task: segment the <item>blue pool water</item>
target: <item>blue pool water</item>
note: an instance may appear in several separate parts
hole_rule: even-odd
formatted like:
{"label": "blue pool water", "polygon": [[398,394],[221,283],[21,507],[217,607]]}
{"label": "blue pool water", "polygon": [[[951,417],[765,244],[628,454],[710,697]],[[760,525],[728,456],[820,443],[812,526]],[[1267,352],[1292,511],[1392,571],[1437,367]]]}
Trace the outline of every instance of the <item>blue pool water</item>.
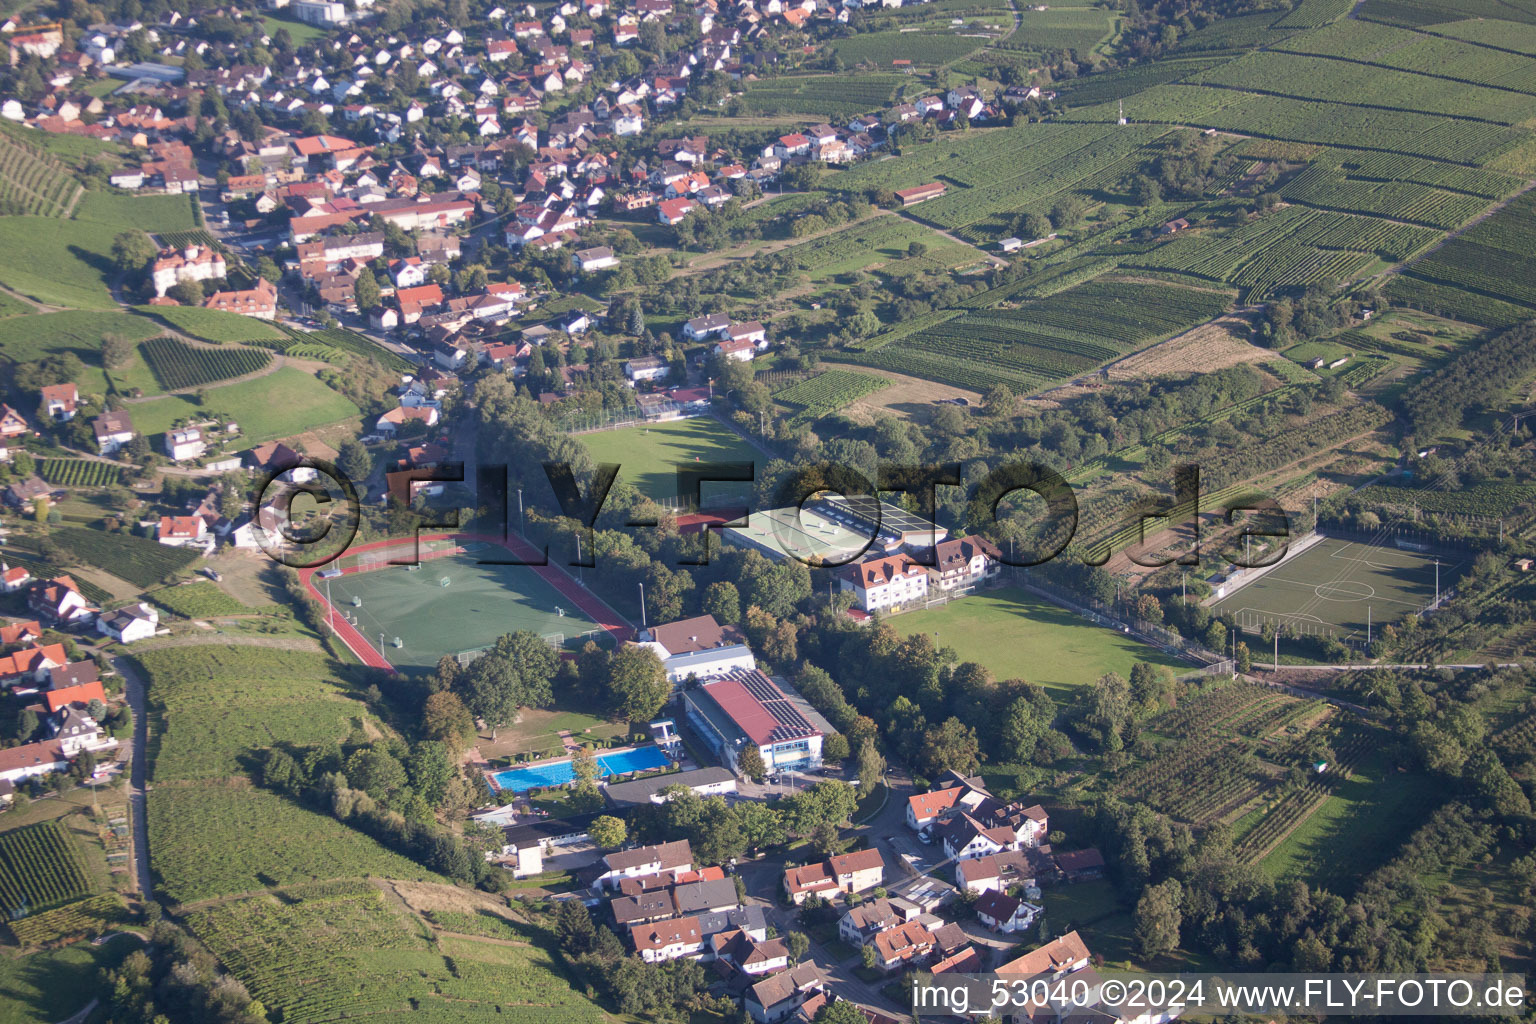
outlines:
{"label": "blue pool water", "polygon": [[[567,759],[539,765],[507,769],[493,774],[492,777],[500,790],[521,793],[533,788],[563,785],[574,781],[575,775],[571,760]],[[669,763],[667,756],[658,746],[644,746],[597,756],[600,777],[663,768]]]}

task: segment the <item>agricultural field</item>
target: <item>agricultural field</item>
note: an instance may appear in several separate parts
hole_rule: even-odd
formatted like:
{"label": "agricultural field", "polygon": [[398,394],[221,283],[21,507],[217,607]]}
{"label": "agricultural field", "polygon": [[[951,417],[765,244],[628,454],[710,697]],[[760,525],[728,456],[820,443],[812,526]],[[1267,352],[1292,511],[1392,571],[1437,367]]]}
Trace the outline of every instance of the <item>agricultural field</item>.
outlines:
{"label": "agricultural field", "polygon": [[[729,427],[711,417],[696,417],[679,421],[580,434],[576,437],[588,450],[596,462],[620,463],[619,479],[631,484],[649,497],[659,500],[676,499],[678,467],[696,461],[731,461],[761,463],[765,458]],[[704,484],[704,504],[740,502],[749,491],[749,484]]]}
{"label": "agricultural field", "polygon": [[116,272],[111,268],[110,249],[114,233],[95,222],[28,216],[0,216],[0,250],[8,254],[0,264],[0,284],[40,303],[91,310],[109,310],[115,308],[106,284]]}
{"label": "agricultural field", "polygon": [[143,342],[139,348],[140,354],[163,389],[171,391],[201,386],[259,371],[271,363],[271,354],[260,349],[245,347],[218,349],[198,348],[174,338],[162,337]]}
{"label": "agricultural field", "polygon": [[1262,792],[1276,784],[1285,767],[1270,760],[1274,748],[1287,738],[1299,735],[1326,710],[1323,702],[1297,698],[1265,686],[1235,682],[1228,684],[1214,684],[1146,723],[1146,729],[1157,737],[1155,753],[1115,780],[1114,793],[1122,799],[1145,804],[1173,817],[1198,825],[1209,825],[1238,813]]}
{"label": "agricultural field", "polygon": [[[1186,125],[1285,141],[1367,149],[1479,166],[1526,139],[1523,133],[1502,124],[1447,115],[1369,107],[1331,101],[1192,84],[1162,84],[1125,98],[1124,115],[1132,122],[1155,125]],[[1067,121],[1114,123],[1120,115],[1116,102],[1078,109],[1066,114]]]}
{"label": "agricultural field", "polygon": [[1247,302],[1262,298],[1281,288],[1351,278],[1382,260],[1400,260],[1434,241],[1440,234],[1432,229],[1304,207],[1284,207],[1227,232],[1214,235],[1203,230],[1183,232],[1144,252],[1126,254],[1122,260],[1126,266],[1173,272],[1240,287]]}
{"label": "agricultural field", "polygon": [[[3,556],[8,565],[24,567],[36,578],[44,579],[68,573],[68,566],[56,565],[38,559],[36,551],[19,551],[13,547],[4,551]],[[97,605],[103,605],[113,600],[113,595],[108,591],[86,579],[76,576],[75,580],[86,600]]]}
{"label": "agricultural field", "polygon": [[[955,649],[960,661],[972,661],[987,667],[998,679],[1021,678],[1041,685],[1060,703],[1071,699],[1078,690],[1111,671],[1127,677],[1136,661],[1172,667],[1177,671],[1189,668],[1182,662],[1122,634],[1093,625],[1073,613],[1020,589],[1008,588],[975,593],[937,608],[907,612],[888,619],[895,630],[904,636],[921,632],[930,634],[936,646]],[[1042,650],[1051,652],[1048,659],[1040,657]]]}
{"label": "agricultural field", "polygon": [[284,336],[281,328],[254,318],[218,310],[175,306],[138,306],[140,312],[161,320],[183,333],[197,339],[214,343],[252,342],[257,343],[280,340]]}
{"label": "agricultural field", "polygon": [[8,922],[8,928],[22,947],[35,948],[81,937],[95,937],[126,917],[122,899],[117,893],[105,893],[100,895],[85,898]]}
{"label": "agricultural field", "polygon": [[912,208],[907,215],[979,242],[991,242],[1011,231],[1014,217],[1028,209],[1047,210],[1055,196],[1067,191],[1089,190],[1116,181],[1146,156],[1138,151],[1163,133],[1155,128],[1040,123],[972,132],[909,148],[903,159],[863,164],[825,179],[828,187],[840,189],[900,189],[938,180],[950,186],[946,195]]}
{"label": "agricultural field", "polygon": [[0,908],[9,918],[50,909],[90,894],[92,888],[74,841],[57,821],[47,821],[0,833]]}
{"label": "agricultural field", "polygon": [[1356,491],[1353,496],[1366,505],[1399,510],[1412,510],[1438,514],[1501,517],[1536,499],[1536,485],[1508,483],[1481,483],[1468,487],[1461,487],[1454,490],[1437,490],[1376,484]]}
{"label": "agricultural field", "polygon": [[1059,6],[1052,4],[1045,10],[1032,10],[1030,5],[1021,5],[1019,29],[997,44],[999,48],[1042,52],[1054,50],[1072,50],[1081,61],[1114,29],[1115,18],[1107,9],[1095,6]]}
{"label": "agricultural field", "polygon": [[1134,350],[1215,317],[1229,307],[1229,297],[1222,293],[1157,284],[1092,282],[1013,309],[972,311],[879,347],[841,355],[845,360],[926,378],[982,392],[1001,381],[1017,392],[1031,391],[1076,376]]}
{"label": "agricultural field", "polygon": [[192,912],[188,926],[252,992],[288,1024],[308,1024],[345,1017],[366,1019],[403,1013],[476,1022],[496,1020],[509,1024],[600,1023],[604,1015],[578,992],[549,953],[519,936],[511,941],[489,942],[469,936],[432,934],[420,919],[366,881],[303,886],[274,896],[263,895]]}
{"label": "agricultural field", "polygon": [[188,618],[202,618],[252,613],[252,609],[233,598],[212,582],[201,581],[152,591],[147,594],[150,600],[173,613]]}
{"label": "agricultural field", "polygon": [[851,73],[843,75],[790,76],[763,79],[748,84],[740,102],[745,112],[758,115],[789,114],[846,118],[881,110],[890,105],[898,87],[907,80],[905,76],[892,74],[864,74]]}
{"label": "agricultural field", "polygon": [[[879,266],[883,272],[900,273],[907,270],[948,268],[980,260],[983,256],[971,247],[956,243],[928,228],[899,216],[877,215],[814,239],[785,249],[783,253],[796,261],[797,269],[808,273],[814,283],[837,275]],[[921,256],[911,256],[909,247],[916,242],[925,249]]]}
{"label": "agricultural field", "polygon": [[295,367],[285,366],[270,374],[236,384],[211,387],[204,392],[202,404],[197,403],[194,396],[168,396],[132,405],[131,410],[136,428],[147,435],[161,434],[179,420],[197,420],[213,411],[240,425],[242,441],[247,444],[292,436],[317,426],[357,416],[359,411],[352,402],[326,386],[315,377]]}
{"label": "agricultural field", "polygon": [[168,577],[185,571],[200,557],[197,551],[163,545],[153,540],[124,533],[110,534],[102,530],[74,527],[54,530],[52,538],[57,545],[83,564],[94,566],[142,588],[150,587]]}
{"label": "agricultural field", "polygon": [[63,217],[79,190],[78,183],[65,166],[46,152],[9,134],[0,134],[0,210],[14,214],[27,214],[46,217]]}
{"label": "agricultural field", "polygon": [[173,903],[181,904],[309,881],[370,876],[440,882],[442,878],[326,814],[317,813],[287,799],[239,780],[156,785],[148,796],[147,820],[152,871],[158,891]]}
{"label": "agricultural field", "polygon": [[[1505,40],[1493,46],[1444,37],[1438,25],[1432,34],[1363,20],[1344,19],[1325,28],[1288,38],[1274,48],[1284,52],[1336,58],[1407,72],[1426,72],[1473,85],[1536,95],[1536,58],[1513,52]],[[1447,90],[1447,95],[1459,95],[1460,88]],[[1471,114],[1471,110],[1455,112]]]}
{"label": "agricultural field", "polygon": [[1461,19],[1484,19],[1523,23],[1529,25],[1536,24],[1536,13],[1527,5],[1499,0],[1366,0],[1359,13],[1373,20],[1409,26],[1424,26]]}
{"label": "agricultural field", "polygon": [[1536,227],[1536,194],[1528,191],[1476,226],[1409,266],[1407,273],[1435,284],[1462,289],[1503,302],[1536,309],[1536,275],[1532,274],[1530,240]]}
{"label": "agricultural field", "polygon": [[910,60],[915,66],[942,65],[961,58],[983,46],[988,40],[974,36],[964,36],[951,31],[915,31],[900,30],[856,34],[827,44],[848,66],[870,64],[880,68],[889,68],[894,60]]}
{"label": "agricultural field", "polygon": [[363,702],[349,695],[350,685],[339,675],[334,662],[321,654],[248,647],[210,645],[152,650],[133,657],[148,683],[151,720],[151,779],[156,782],[218,779],[246,772],[249,754],[277,743],[310,746],[344,739],[356,730],[378,729]]}
{"label": "agricultural field", "polygon": [[[1221,63],[1223,58],[1198,57],[1181,59],[1166,59],[1062,81],[1056,84],[1062,105],[1070,107],[1087,106],[1116,100],[1159,84],[1177,81]],[[1235,19],[1222,19],[1214,24],[1221,25]]]}
{"label": "agricultural field", "polygon": [[791,421],[810,422],[841,409],[887,386],[888,382],[882,378],[844,370],[828,370],[774,393],[774,401],[791,409],[794,414]]}
{"label": "agricultural field", "polygon": [[110,464],[87,459],[45,458],[37,461],[37,474],[49,484],[68,489],[106,487],[123,483],[122,470],[118,467]]}

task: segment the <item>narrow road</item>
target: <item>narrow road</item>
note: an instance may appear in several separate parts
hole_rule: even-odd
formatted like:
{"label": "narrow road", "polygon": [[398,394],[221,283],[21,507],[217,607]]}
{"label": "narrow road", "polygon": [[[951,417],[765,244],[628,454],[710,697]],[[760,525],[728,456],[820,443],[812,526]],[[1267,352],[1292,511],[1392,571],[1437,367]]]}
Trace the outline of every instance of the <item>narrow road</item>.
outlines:
{"label": "narrow road", "polygon": [[152,876],[150,868],[146,812],[147,748],[148,739],[147,692],[144,681],[127,657],[119,657],[113,660],[113,666],[124,676],[126,696],[133,715],[132,753],[129,796],[132,825],[132,840],[135,876],[140,891],[145,901],[153,898]]}

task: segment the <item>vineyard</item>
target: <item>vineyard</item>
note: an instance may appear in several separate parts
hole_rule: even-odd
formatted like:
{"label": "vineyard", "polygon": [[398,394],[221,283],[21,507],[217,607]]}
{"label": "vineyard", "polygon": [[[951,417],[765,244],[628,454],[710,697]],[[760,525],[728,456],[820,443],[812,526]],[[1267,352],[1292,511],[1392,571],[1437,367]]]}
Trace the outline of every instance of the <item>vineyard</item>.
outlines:
{"label": "vineyard", "polygon": [[1268,744],[1320,710],[1320,702],[1292,697],[1267,687],[1244,683],[1231,683],[1204,692],[1148,723],[1148,729],[1173,741],[1117,782],[1116,795],[1150,806],[1192,823],[1203,824],[1222,818],[1248,803],[1275,779],[1276,767],[1260,759]]}
{"label": "vineyard", "polygon": [[[911,60],[914,65],[941,65],[965,56],[983,45],[986,39],[959,35],[952,31],[886,31],[858,34],[834,40],[827,44],[848,66],[870,64],[880,68],[889,68],[895,59]],[[866,109],[878,109],[878,105]]]}
{"label": "vineyard", "polygon": [[794,410],[791,423],[810,422],[843,408],[863,397],[885,388],[889,382],[882,378],[850,371],[833,369],[820,373],[808,379],[795,383],[773,395],[775,401]]}
{"label": "vineyard", "polygon": [[1284,287],[1351,278],[1379,259],[1401,260],[1440,237],[1432,229],[1302,207],[1285,207],[1220,236],[1182,233],[1148,252],[1123,256],[1125,266],[1175,272],[1243,288],[1248,302]]}
{"label": "vineyard", "polygon": [[1306,168],[1289,181],[1281,191],[1283,199],[1309,206],[1405,221],[1443,229],[1455,228],[1480,212],[1490,204],[1487,198],[1450,191],[1410,181],[1390,180],[1356,176],[1344,168],[1318,162]]}
{"label": "vineyard", "polygon": [[[1501,124],[1446,115],[1371,107],[1196,84],[1161,84],[1125,99],[1125,117],[1135,122],[1208,128],[1286,141],[1390,152],[1476,166],[1526,140],[1522,132]],[[1065,116],[1067,121],[1112,123],[1120,116],[1115,102],[1077,109]]]}
{"label": "vineyard", "polygon": [[72,902],[57,908],[9,922],[9,927],[17,942],[24,947],[34,947],[98,935],[126,918],[122,901],[116,894],[108,893]]}
{"label": "vineyard", "polygon": [[1005,383],[1017,392],[1031,391],[1085,372],[1138,348],[1219,315],[1230,304],[1227,295],[1164,285],[1095,281],[1027,304],[1016,310],[997,309],[967,312],[871,350],[843,353],[843,360],[917,376],[985,393],[995,383]]}
{"label": "vineyard", "polygon": [[202,229],[190,229],[184,230],[168,231],[157,233],[162,247],[176,249],[184,249],[191,246],[208,247],[214,246],[215,240],[210,233]]}
{"label": "vineyard", "polygon": [[1436,283],[1462,288],[1490,298],[1528,307],[1536,307],[1536,274],[1532,274],[1530,239],[1536,236],[1536,193],[1529,192],[1512,201],[1500,211],[1410,266],[1409,273]]}
{"label": "vineyard", "polygon": [[147,816],[151,862],[158,892],[174,903],[184,903],[319,879],[376,875],[389,878],[442,881],[441,877],[328,815],[311,811],[278,795],[242,784],[203,781],[192,785],[160,784],[149,793]]}
{"label": "vineyard", "polygon": [[1355,492],[1353,497],[1366,505],[1385,508],[1415,510],[1428,513],[1501,517],[1536,499],[1536,484],[1482,483],[1471,487],[1443,490],[1372,485]]}
{"label": "vineyard", "polygon": [[386,369],[409,371],[414,365],[399,355],[380,346],[361,334],[341,327],[311,331],[304,331],[278,324],[278,329],[286,338],[255,342],[263,347],[302,358],[316,358],[329,363],[344,363],[349,355],[357,355],[377,361]]}
{"label": "vineyard", "polygon": [[1052,5],[1045,9],[1022,8],[1019,28],[1014,34],[996,44],[1001,48],[1043,52],[1055,50],[1073,50],[1082,61],[1113,28],[1114,20],[1107,10],[1098,7],[1082,6],[1059,7]]}
{"label": "vineyard", "polygon": [[[1062,103],[1068,106],[1089,106],[1118,99],[1124,96],[1161,84],[1174,82],[1212,67],[1221,62],[1221,58],[1201,58],[1167,59],[1063,81],[1057,85]],[[1224,19],[1220,24],[1233,19]]]}
{"label": "vineyard", "polygon": [[263,895],[197,911],[189,916],[189,926],[256,998],[278,1013],[286,1024],[301,1024],[408,1011],[413,1020],[421,1017],[526,1024],[557,1019],[581,1024],[599,1024],[602,1013],[567,981],[545,950],[529,945],[494,944],[461,936],[428,937],[420,921],[393,906],[377,888],[361,881],[327,883],[288,890],[277,897]]}
{"label": "vineyard", "polygon": [[0,833],[0,909],[9,917],[16,917],[52,908],[89,894],[92,886],[73,841],[57,821],[47,821]]}
{"label": "vineyard", "polygon": [[139,347],[140,353],[161,387],[168,391],[197,387],[260,371],[271,363],[271,355],[262,349],[247,347],[235,347],[215,349],[194,347],[175,338],[159,337],[143,342]]}
{"label": "vineyard", "polygon": [[10,215],[27,214],[48,217],[63,217],[80,188],[79,184],[66,167],[53,157],[8,133],[0,133],[0,212]]}
{"label": "vineyard", "polygon": [[1363,16],[1374,20],[1409,26],[1429,25],[1461,19],[1501,19],[1505,21],[1536,24],[1536,13],[1527,6],[1502,0],[1367,0],[1359,12]]}
{"label": "vineyard", "polygon": [[1310,28],[1326,24],[1349,13],[1353,7],[1356,0],[1303,0],[1292,11],[1274,23],[1276,28]]}
{"label": "vineyard", "polygon": [[1505,329],[1530,318],[1531,313],[1528,308],[1486,297],[1452,285],[1436,282],[1418,275],[1411,269],[1389,278],[1385,294],[1394,305],[1417,309],[1466,323],[1494,329]]}
{"label": "vineyard", "polygon": [[82,563],[98,567],[141,588],[146,588],[188,569],[200,556],[196,550],[166,546],[152,540],[123,533],[109,534],[104,531],[86,528],[74,527],[56,530],[52,536],[56,544]]}
{"label": "vineyard", "polygon": [[122,469],[109,463],[85,459],[61,458],[45,458],[37,461],[37,474],[50,485],[68,488],[88,488],[114,486],[122,483]]}
{"label": "vineyard", "polygon": [[212,616],[247,614],[252,610],[224,592],[211,582],[203,581],[152,591],[147,596],[155,603],[178,615],[188,618],[200,618]]}
{"label": "vineyard", "polygon": [[742,106],[752,114],[797,114],[850,117],[883,109],[890,105],[898,85],[904,80],[904,76],[889,74],[847,74],[836,76],[793,76],[765,79],[749,83],[741,99]]}
{"label": "vineyard", "polygon": [[[1286,52],[1336,58],[1406,72],[1423,72],[1478,86],[1536,95],[1536,59],[1510,50],[1506,41],[1499,48],[1364,20],[1343,20],[1320,30],[1289,38],[1274,48]],[[1460,90],[1447,90],[1447,95],[1454,95]]]}
{"label": "vineyard", "polygon": [[[1536,114],[1536,98],[1526,94],[1462,82],[1450,88],[1441,77],[1348,60],[1266,50],[1249,54],[1191,77],[1190,84],[1304,100],[1330,102],[1346,97],[1350,107],[1377,108],[1421,116],[1430,115],[1460,118],[1513,126]],[[1291,45],[1304,45],[1310,35],[1291,39]],[[1525,61],[1536,69],[1536,60]]]}

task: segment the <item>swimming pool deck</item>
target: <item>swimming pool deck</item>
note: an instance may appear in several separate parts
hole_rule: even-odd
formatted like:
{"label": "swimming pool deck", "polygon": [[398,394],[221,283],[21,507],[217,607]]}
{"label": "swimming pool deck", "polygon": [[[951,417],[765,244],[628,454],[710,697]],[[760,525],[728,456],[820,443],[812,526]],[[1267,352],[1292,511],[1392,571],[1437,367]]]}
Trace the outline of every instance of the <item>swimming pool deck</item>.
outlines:
{"label": "swimming pool deck", "polygon": [[[601,784],[604,779],[617,775],[626,775],[638,772],[661,771],[674,766],[681,766],[682,762],[675,760],[657,745],[630,746],[594,752],[598,763],[599,773],[597,781]],[[503,768],[482,771],[493,793],[522,793],[528,791],[504,788],[496,776],[526,770],[535,771],[541,768],[559,764],[567,764],[573,761],[575,752],[581,748],[567,746],[567,754],[538,761],[516,764]],[[604,759],[633,753],[642,750],[656,750],[666,759],[666,763],[649,768],[617,772],[608,771]],[[548,783],[536,783],[528,789],[570,785],[573,779],[564,782]]]}

